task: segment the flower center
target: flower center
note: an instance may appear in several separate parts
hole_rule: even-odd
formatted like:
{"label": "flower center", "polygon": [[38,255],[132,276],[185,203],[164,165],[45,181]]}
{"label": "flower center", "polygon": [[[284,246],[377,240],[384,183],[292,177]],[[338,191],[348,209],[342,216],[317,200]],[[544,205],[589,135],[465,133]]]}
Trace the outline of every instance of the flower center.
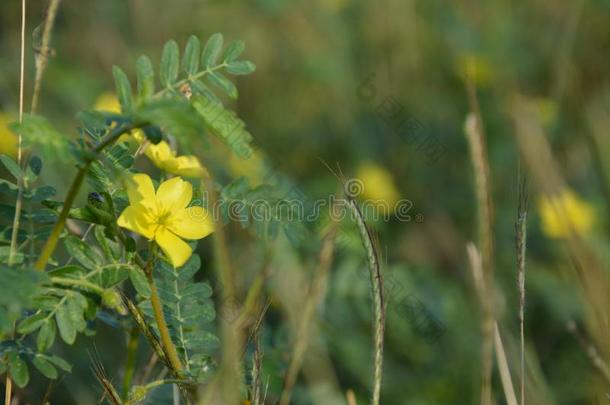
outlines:
{"label": "flower center", "polygon": [[168,224],[170,216],[171,216],[171,212],[167,211],[169,212],[164,212],[159,215],[156,222],[157,222],[157,224],[161,226],[165,226]]}

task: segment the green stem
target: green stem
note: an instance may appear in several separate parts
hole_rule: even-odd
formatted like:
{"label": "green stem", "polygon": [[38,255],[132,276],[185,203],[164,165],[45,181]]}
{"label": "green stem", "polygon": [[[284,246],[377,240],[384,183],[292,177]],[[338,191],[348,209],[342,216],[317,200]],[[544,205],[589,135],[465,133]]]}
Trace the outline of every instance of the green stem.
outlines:
{"label": "green stem", "polygon": [[105,290],[97,285],[88,281],[80,279],[76,279],[59,277],[51,277],[51,283],[56,284],[67,286],[72,286],[81,287],[87,290],[92,291],[102,296]]}
{"label": "green stem", "polygon": [[168,360],[172,368],[179,374],[182,372],[183,368],[182,364],[178,356],[175,346],[172,342],[163,311],[162,305],[153,276],[153,269],[154,259],[156,255],[156,244],[151,249],[151,257],[144,270],[150,287],[150,299],[154,315],[159,331],[163,347]]}
{"label": "green stem", "polygon": [[175,379],[163,379],[165,380],[160,380],[154,381],[146,385],[145,387],[147,391],[162,385],[169,384],[184,384],[189,382],[185,380]]}
{"label": "green stem", "polygon": [[139,331],[137,327],[133,327],[129,333],[129,339],[127,345],[127,356],[125,369],[125,373],[123,383],[123,398],[127,400],[129,392],[133,379],[136,368],[136,363],[138,347],[139,337]]}
{"label": "green stem", "polygon": [[187,78],[181,80],[177,82],[172,85],[170,85],[153,95],[153,99],[162,95],[167,91],[179,89],[183,85],[195,80],[199,79],[206,75],[223,68],[229,65],[225,64],[227,63],[223,63],[212,67],[210,67],[205,70]]}
{"label": "green stem", "polygon": [[129,132],[134,129],[143,126],[143,124],[136,125],[130,124],[113,129],[110,133],[98,146],[94,148],[91,154],[85,158],[85,163],[82,165],[72,183],[58,219],[47,241],[44,246],[40,255],[34,266],[38,271],[44,271],[46,264],[56,248],[60,235],[63,230],[71,208],[74,202],[84,180],[87,172],[92,163],[96,160],[99,154],[108,146],[112,144],[122,135]]}

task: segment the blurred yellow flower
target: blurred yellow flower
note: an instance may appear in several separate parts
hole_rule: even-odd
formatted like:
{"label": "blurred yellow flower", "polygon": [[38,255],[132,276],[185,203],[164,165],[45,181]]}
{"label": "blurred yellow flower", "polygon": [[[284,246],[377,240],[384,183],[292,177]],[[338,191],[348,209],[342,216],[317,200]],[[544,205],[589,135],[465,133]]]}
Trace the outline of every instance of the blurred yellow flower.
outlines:
{"label": "blurred yellow flower", "polygon": [[331,12],[336,13],[341,11],[345,8],[348,3],[347,0],[320,0],[320,5],[325,9]]}
{"label": "blurred yellow flower", "polygon": [[552,99],[547,97],[539,97],[532,99],[540,115],[540,119],[543,125],[547,127],[549,126],[556,120],[558,107],[556,102]]}
{"label": "blurred yellow flower", "polygon": [[249,181],[250,185],[254,187],[260,185],[264,179],[264,172],[265,164],[263,155],[259,150],[255,150],[246,160],[232,153],[229,154],[228,163],[229,169],[234,176],[239,177],[246,177]]}
{"label": "blurred yellow flower", "polygon": [[[146,138],[142,130],[138,129],[131,132],[131,137],[128,135],[124,135],[119,138],[118,142],[127,142],[134,138],[140,144],[144,144],[142,147],[146,156],[160,169],[172,174],[188,177],[206,177],[210,175],[195,156],[190,155],[186,156],[177,156],[166,141],[162,141],[156,145],[147,143]],[[94,109],[100,111],[119,113],[122,111],[118,100],[114,93],[106,92],[100,95],[95,102]]]}
{"label": "blurred yellow flower", "polygon": [[209,212],[202,207],[194,206],[186,208],[192,199],[192,185],[179,177],[175,177],[160,184],[156,193],[151,178],[146,174],[135,174],[129,178],[126,186],[130,205],[122,212],[117,221],[118,226],[128,229],[156,242],[175,268],[183,266],[192,254],[192,249],[183,239],[195,240],[203,238],[213,232],[214,224]]}
{"label": "blurred yellow flower", "polygon": [[18,137],[8,128],[8,124],[12,121],[11,117],[1,112],[0,113],[0,154],[4,154],[14,158],[17,156],[18,144]]}
{"label": "blurred yellow flower", "polygon": [[568,236],[573,232],[580,235],[588,233],[594,224],[595,214],[593,207],[588,203],[582,200],[570,189],[564,189],[558,195],[551,197],[544,196],[538,199],[538,208],[540,212],[543,233],[552,238],[564,238]]}
{"label": "blurred yellow flower", "polygon": [[114,93],[110,92],[105,92],[98,96],[95,102],[94,107],[95,110],[108,112],[115,113],[121,113],[121,107],[117,97]]}
{"label": "blurred yellow flower", "polygon": [[471,78],[475,85],[484,86],[492,80],[492,69],[487,60],[481,56],[473,53],[462,53],[457,60],[457,72],[460,77]]}
{"label": "blurred yellow flower", "polygon": [[[181,176],[190,177],[210,177],[207,171],[201,164],[197,157],[192,155],[176,156],[176,152],[172,150],[169,144],[164,140],[155,145],[149,143],[143,146],[145,155],[159,168],[169,173]],[[139,138],[143,138],[144,134],[134,135],[141,143]]]}
{"label": "blurred yellow flower", "polygon": [[[105,112],[120,114],[121,112],[121,107],[117,97],[114,93],[110,92],[104,92],[98,96],[94,104],[94,110]],[[131,142],[132,138],[127,134],[121,136],[118,140],[118,142]],[[131,131],[133,136],[135,132],[140,130],[135,130],[137,131]]]}
{"label": "blurred yellow flower", "polygon": [[400,198],[400,194],[395,185],[392,175],[383,167],[372,163],[368,162],[361,165],[357,171],[357,177],[362,183],[363,189],[360,197],[367,200],[382,201],[388,204],[393,209]]}

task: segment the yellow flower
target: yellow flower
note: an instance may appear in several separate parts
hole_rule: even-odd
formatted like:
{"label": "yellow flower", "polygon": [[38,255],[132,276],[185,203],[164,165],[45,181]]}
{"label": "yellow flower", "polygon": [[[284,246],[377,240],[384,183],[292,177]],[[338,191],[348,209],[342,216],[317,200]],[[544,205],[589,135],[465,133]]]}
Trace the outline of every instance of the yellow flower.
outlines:
{"label": "yellow flower", "polygon": [[201,207],[194,206],[186,208],[192,199],[192,185],[179,177],[175,177],[160,184],[156,192],[150,177],[145,174],[135,174],[128,179],[127,190],[130,205],[123,211],[117,221],[118,225],[137,233],[157,243],[174,267],[180,267],[185,264],[192,253],[192,248],[182,239],[194,240],[201,239],[213,232],[214,228],[213,221],[208,211]]}
{"label": "yellow flower", "polygon": [[[194,177],[206,177],[208,173],[196,157],[191,155],[185,156],[176,156],[176,153],[172,150],[167,142],[161,141],[158,145],[146,144],[143,146],[146,156],[159,168],[165,171],[179,176]],[[100,95],[95,102],[94,109],[107,112],[120,113],[121,109],[118,99],[112,92],[105,92]],[[144,133],[139,129],[131,132],[132,137],[140,144],[144,144],[146,140]],[[119,138],[119,142],[125,142],[131,139],[127,134]]]}
{"label": "yellow flower", "polygon": [[395,185],[391,174],[384,168],[373,163],[368,162],[361,165],[357,172],[357,177],[363,184],[361,199],[385,202],[393,209],[400,198],[400,195]]}
{"label": "yellow flower", "polygon": [[[255,150],[246,160],[232,153],[231,152],[228,158],[228,165],[229,169],[234,176],[239,177],[243,176],[247,178],[251,186],[254,187],[262,184],[265,179],[265,159],[263,154],[259,150]],[[269,177],[273,177],[273,173],[267,173]]]}
{"label": "yellow flower", "polygon": [[9,130],[8,125],[11,120],[9,116],[4,114],[0,112],[0,154],[4,154],[12,157],[16,157],[17,153],[18,145],[18,137],[13,132]]}
{"label": "yellow flower", "polygon": [[[105,92],[99,95],[94,104],[93,109],[99,111],[103,112],[121,114],[121,107],[117,97],[114,93],[110,92]],[[117,142],[126,142],[131,143],[132,139],[128,134],[122,135]],[[138,130],[132,132],[132,136],[136,131],[140,131]]]}
{"label": "yellow flower", "polygon": [[[166,141],[162,141],[157,144],[146,144],[144,147],[146,156],[159,168],[169,173],[181,176],[190,177],[205,177],[209,176],[207,170],[204,168],[196,157],[192,155],[176,156],[176,152],[174,152]],[[140,141],[137,134],[133,135]],[[144,137],[144,134],[139,134],[139,137]]]}
{"label": "yellow flower", "polygon": [[348,2],[345,0],[320,0],[320,5],[325,9],[331,12],[335,12],[336,13],[342,11],[346,6]]}
{"label": "yellow flower", "polygon": [[94,106],[95,110],[108,112],[115,113],[121,113],[121,107],[117,97],[116,97],[114,93],[110,92],[103,92],[96,100]]}
{"label": "yellow flower", "polygon": [[479,55],[472,53],[463,53],[458,56],[456,65],[457,74],[464,78],[469,78],[473,81],[475,85],[484,86],[491,82],[493,75],[493,71],[487,59]]}
{"label": "yellow flower", "polygon": [[[131,132],[132,137],[140,144],[144,144],[143,148],[146,155],[157,167],[169,173],[180,176],[193,177],[207,177],[208,173],[196,157],[191,155],[183,156],[177,156],[166,141],[162,141],[156,145],[148,144],[143,131],[138,129]],[[118,100],[114,93],[106,92],[100,95],[95,102],[94,109],[100,111],[119,113],[122,111]],[[119,142],[125,142],[131,139],[128,135],[124,135],[119,138]]]}
{"label": "yellow flower", "polygon": [[558,195],[551,197],[544,196],[539,199],[538,206],[540,212],[543,232],[548,236],[552,238],[563,238],[569,235],[573,232],[580,235],[588,233],[591,229],[593,225],[595,217],[595,213],[592,206],[578,197],[574,192],[569,189],[564,189]]}

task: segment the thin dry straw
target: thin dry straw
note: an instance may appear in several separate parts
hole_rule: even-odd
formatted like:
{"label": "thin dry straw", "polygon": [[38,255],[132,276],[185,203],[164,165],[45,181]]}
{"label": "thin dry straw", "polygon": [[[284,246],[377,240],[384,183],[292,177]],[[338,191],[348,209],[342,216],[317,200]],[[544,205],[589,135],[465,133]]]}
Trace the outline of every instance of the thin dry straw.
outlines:
{"label": "thin dry straw", "polygon": [[[473,242],[469,242],[466,247],[467,252],[474,284],[477,295],[482,307],[485,308],[490,300],[493,293],[491,289],[487,288],[483,266],[483,261],[480,253]],[[481,401],[492,401],[491,384],[491,371],[489,375],[490,381],[483,380],[483,384],[481,396]],[[488,319],[489,314],[485,310],[484,312],[482,318],[483,327],[488,321],[492,326],[492,334],[493,332],[494,322],[493,317]],[[493,356],[493,345],[491,348],[491,353]],[[484,384],[490,384],[487,386]]]}
{"label": "thin dry straw", "polygon": [[599,353],[596,347],[579,331],[577,325],[573,320],[567,323],[567,328],[570,333],[573,334],[581,345],[590,361],[594,367],[599,373],[606,381],[606,383],[610,383],[610,369],[607,364],[602,358]]}
{"label": "thin dry straw", "polygon": [[[19,106],[19,120],[21,123],[23,119],[24,105],[25,70],[25,41],[26,19],[26,0],[22,0],[21,38],[20,72]],[[17,247],[17,238],[21,214],[22,204],[23,185],[21,180],[17,178],[18,182],[18,193],[16,201],[15,212],[12,230],[8,263],[10,267],[13,264]],[[22,161],[22,138],[21,134],[18,134],[17,164],[21,167]],[[8,400],[10,403],[10,387],[7,383],[6,397],[4,401]]]}
{"label": "thin dry straw", "polygon": [[48,62],[48,58],[51,51],[50,45],[52,30],[59,6],[60,0],[51,0],[47,11],[41,45],[40,52],[36,59],[36,71],[33,96],[32,99],[31,112],[34,113],[37,111],[42,80]]}
{"label": "thin dry straw", "polygon": [[[145,319],[139,308],[126,296],[122,295],[123,302],[135,321],[136,325],[146,338],[156,354],[169,369],[171,366],[161,343]],[[179,375],[174,372],[175,377]]]}
{"label": "thin dry straw", "polygon": [[252,405],[261,405],[261,371],[262,355],[259,332],[257,331],[254,337],[254,350],[252,358]]}
{"label": "thin dry straw", "polygon": [[518,282],[519,296],[519,311],[520,333],[520,368],[521,374],[520,383],[521,405],[525,405],[525,337],[524,324],[525,302],[525,266],[526,254],[527,232],[528,196],[526,180],[524,176],[520,176],[519,195],[519,201],[517,217],[515,226],[516,230],[516,242]]}
{"label": "thin dry straw", "polygon": [[[26,0],[22,0],[21,21],[21,36],[20,71],[19,106],[19,121],[22,122],[24,106],[25,68],[25,42],[26,20]],[[22,200],[23,186],[21,180],[18,179],[18,193],[16,203],[11,239],[8,263],[10,267],[13,263],[17,246],[17,240],[22,204]],[[8,372],[6,375],[5,394],[5,405],[10,405],[12,396],[12,381]],[[18,136],[18,150],[17,163],[21,166],[22,154],[22,138],[20,134]]]}
{"label": "thin dry straw", "polygon": [[[47,13],[42,40],[42,46],[40,52],[36,59],[36,68],[35,85],[32,99],[31,112],[35,113],[37,108],[43,75],[49,58],[51,35],[60,0],[51,0]],[[25,60],[25,36],[26,14],[26,0],[22,0],[22,19],[21,42],[20,90],[19,107],[19,120],[21,123],[23,119],[24,103],[24,82]],[[21,180],[18,179],[18,192],[17,196],[9,256],[9,265],[12,265],[16,251],[16,245],[22,206],[23,185]],[[22,164],[22,137],[20,133],[18,136],[18,149],[17,162],[20,167]],[[10,393],[7,388],[7,398]]]}
{"label": "thin dry straw", "polygon": [[102,386],[104,392],[100,402],[101,403],[105,397],[114,405],[122,405],[121,398],[108,377],[99,355],[96,350],[95,354],[93,355],[89,353],[90,360],[92,364],[91,368],[99,382]]}
{"label": "thin dry straw", "polygon": [[302,364],[303,358],[308,345],[311,332],[311,325],[314,315],[314,311],[321,298],[322,293],[324,289],[323,286],[326,280],[333,260],[335,241],[337,229],[337,225],[334,221],[325,237],[319,254],[318,263],[308,294],[305,300],[301,318],[299,322],[296,334],[296,340],[292,351],[291,358],[284,381],[284,385],[280,399],[280,405],[287,405],[290,401],[292,390],[296,381],[297,376]]}
{"label": "thin dry straw", "polygon": [[260,331],[264,316],[270,304],[270,301],[261,312],[256,323],[255,324],[252,331],[252,337],[254,348],[252,359],[252,405],[262,405],[261,396],[261,391],[262,385],[261,378],[262,360],[263,354],[260,341]]}
{"label": "thin dry straw", "polygon": [[[482,252],[482,281],[486,290],[492,291],[493,281],[493,210],[490,189],[490,177],[484,137],[481,120],[474,90],[469,86],[469,91],[471,107],[475,112],[468,114],[465,124],[465,132],[469,143],[475,178],[478,214],[479,242]],[[489,300],[486,294],[481,302],[483,309],[482,332],[483,336],[482,353],[482,378],[481,405],[488,405],[492,404],[492,393],[491,384],[493,361],[493,297],[490,293]]]}
{"label": "thin dry straw", "polygon": [[518,405],[512,381],[507,359],[498,326],[496,321],[494,324],[494,344],[497,362],[504,393],[506,399],[507,405]]}

